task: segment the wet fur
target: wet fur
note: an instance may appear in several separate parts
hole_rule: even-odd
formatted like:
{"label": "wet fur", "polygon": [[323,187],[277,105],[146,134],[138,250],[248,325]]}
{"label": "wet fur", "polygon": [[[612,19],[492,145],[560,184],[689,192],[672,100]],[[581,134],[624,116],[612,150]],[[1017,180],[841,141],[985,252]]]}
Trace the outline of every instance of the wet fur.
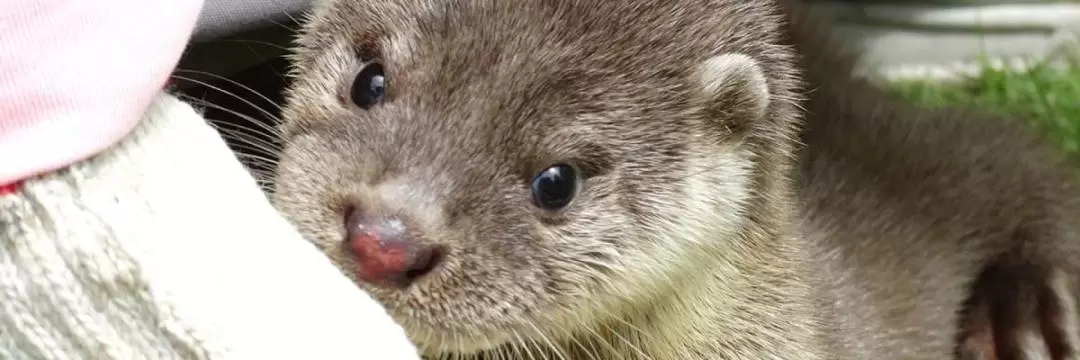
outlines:
{"label": "wet fur", "polygon": [[[342,249],[344,208],[356,204],[368,211],[404,214],[416,236],[451,249],[444,267],[403,292],[368,287],[429,355],[486,353],[500,356],[598,359],[878,359],[947,358],[954,350],[961,313],[982,267],[1002,259],[1062,270],[1069,284],[1075,244],[1073,185],[1049,147],[1017,125],[964,114],[918,110],[892,100],[865,84],[840,75],[852,59],[825,56],[833,45],[810,19],[794,18],[785,30],[782,12],[770,1],[653,1],[400,0],[322,2],[312,14],[299,41],[283,127],[287,145],[278,169],[275,202],[289,218],[351,276],[352,262]],[[572,161],[586,169],[585,187],[567,212],[551,214],[533,208],[527,186],[533,173],[557,161]],[[345,102],[350,81],[364,57],[383,58],[390,83],[389,102],[365,112]],[[799,133],[801,104],[809,115],[807,130]],[[808,146],[793,161],[800,137]]]}

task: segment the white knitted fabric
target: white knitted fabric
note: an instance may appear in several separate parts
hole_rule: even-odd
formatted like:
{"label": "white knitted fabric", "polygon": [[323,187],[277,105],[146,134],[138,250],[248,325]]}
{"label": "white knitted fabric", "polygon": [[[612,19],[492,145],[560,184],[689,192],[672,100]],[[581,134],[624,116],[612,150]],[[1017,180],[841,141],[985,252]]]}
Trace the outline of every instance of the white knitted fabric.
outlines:
{"label": "white knitted fabric", "polygon": [[417,359],[416,351],[382,307],[348,281],[330,262],[278,215],[218,135],[191,107],[166,94],[158,97],[136,130],[111,150],[69,168],[26,182],[18,193],[0,197],[0,359]]}

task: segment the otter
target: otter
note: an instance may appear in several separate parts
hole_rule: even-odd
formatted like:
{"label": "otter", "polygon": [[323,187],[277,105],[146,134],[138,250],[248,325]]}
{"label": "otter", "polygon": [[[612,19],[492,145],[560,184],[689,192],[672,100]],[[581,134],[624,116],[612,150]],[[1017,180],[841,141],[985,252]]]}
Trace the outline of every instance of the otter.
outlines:
{"label": "otter", "polygon": [[[1021,121],[962,107],[930,109],[912,105],[865,78],[850,76],[859,57],[829,33],[828,18],[795,1],[782,1],[789,26],[787,43],[796,46],[808,91],[799,154],[801,215],[809,224],[802,235],[832,251],[827,278],[845,279],[841,293],[858,294],[858,306],[844,306],[845,328],[875,337],[873,342],[849,341],[843,345],[866,359],[887,348],[903,358],[946,358],[943,350],[952,345],[957,359],[1075,359],[1080,349],[1077,298],[1080,282],[1080,196],[1075,170],[1059,150]],[[924,333],[941,335],[926,341]]]}
{"label": "otter", "polygon": [[[915,109],[863,88],[858,79],[831,79],[847,65],[845,55],[825,57],[814,42],[827,41],[793,4],[764,0],[628,0],[624,1],[430,0],[359,1],[329,0],[317,3],[298,37],[283,115],[284,148],[276,172],[274,202],[284,214],[358,284],[382,302],[427,357],[591,359],[936,359],[954,356],[989,333],[992,354],[1008,358],[998,309],[1031,321],[1052,316],[1050,340],[1064,339],[1072,291],[1075,236],[1072,179],[1059,167],[1050,148],[1019,127],[1000,121],[986,127],[975,121],[941,122],[945,112]],[[1014,296],[978,286],[980,278],[1002,279],[990,268],[1003,268],[1006,275],[1026,274],[1037,283],[1006,282],[1023,291]],[[1013,302],[1026,294],[1045,301]],[[1036,312],[1025,312],[1027,304],[1044,304]]]}

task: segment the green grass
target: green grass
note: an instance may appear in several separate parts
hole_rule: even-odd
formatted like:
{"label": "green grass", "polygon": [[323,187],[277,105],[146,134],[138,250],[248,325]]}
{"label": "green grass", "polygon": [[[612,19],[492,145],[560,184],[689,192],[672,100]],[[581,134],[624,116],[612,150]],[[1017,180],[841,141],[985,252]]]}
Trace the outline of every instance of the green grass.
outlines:
{"label": "green grass", "polygon": [[906,81],[893,83],[893,89],[899,95],[920,104],[932,106],[963,105],[1014,115],[1030,121],[1060,143],[1068,155],[1075,159],[1080,158],[1080,62],[1075,62],[1070,66],[1063,67],[1037,66],[1029,70],[1002,70],[988,67],[979,75],[958,83],[944,84],[927,81]]}

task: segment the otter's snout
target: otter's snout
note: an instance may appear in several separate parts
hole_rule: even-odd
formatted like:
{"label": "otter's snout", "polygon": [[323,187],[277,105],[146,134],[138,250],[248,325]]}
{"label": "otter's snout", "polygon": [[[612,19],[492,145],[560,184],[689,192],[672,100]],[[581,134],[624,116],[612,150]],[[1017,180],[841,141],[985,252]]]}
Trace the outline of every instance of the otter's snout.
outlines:
{"label": "otter's snout", "polygon": [[353,206],[347,211],[345,220],[346,232],[346,247],[356,258],[358,279],[372,285],[383,286],[405,287],[428,274],[439,265],[444,255],[444,250],[412,235],[402,218],[395,216],[384,216],[368,214]]}

